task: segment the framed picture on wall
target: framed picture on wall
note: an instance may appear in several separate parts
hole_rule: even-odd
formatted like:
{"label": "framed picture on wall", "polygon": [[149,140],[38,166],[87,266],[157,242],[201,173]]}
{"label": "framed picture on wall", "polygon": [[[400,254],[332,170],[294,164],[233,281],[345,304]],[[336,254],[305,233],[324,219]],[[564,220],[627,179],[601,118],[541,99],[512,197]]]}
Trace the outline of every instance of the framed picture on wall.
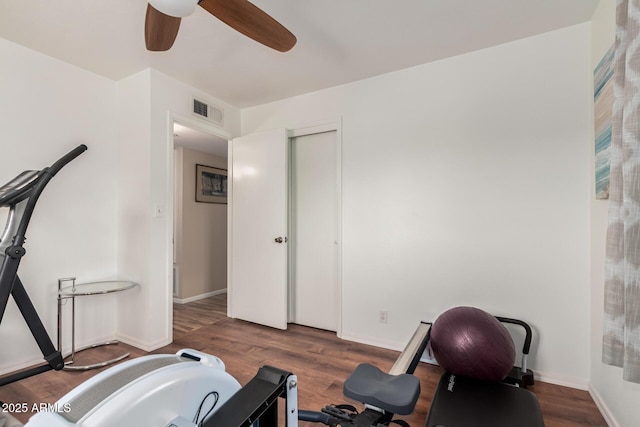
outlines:
{"label": "framed picture on wall", "polygon": [[213,203],[227,204],[227,170],[212,167],[204,165],[196,164],[196,202]]}

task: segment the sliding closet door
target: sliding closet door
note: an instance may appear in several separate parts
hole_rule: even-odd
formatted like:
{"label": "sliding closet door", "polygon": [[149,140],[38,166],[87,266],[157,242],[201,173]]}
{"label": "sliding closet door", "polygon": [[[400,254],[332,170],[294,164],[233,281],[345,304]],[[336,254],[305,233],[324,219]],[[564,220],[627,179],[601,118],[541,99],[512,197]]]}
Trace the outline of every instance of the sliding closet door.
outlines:
{"label": "sliding closet door", "polygon": [[328,131],[291,138],[291,207],[290,228],[291,232],[290,261],[291,321],[299,324],[332,331],[338,331],[338,272],[337,268],[338,248],[338,205],[336,159],[337,131]]}

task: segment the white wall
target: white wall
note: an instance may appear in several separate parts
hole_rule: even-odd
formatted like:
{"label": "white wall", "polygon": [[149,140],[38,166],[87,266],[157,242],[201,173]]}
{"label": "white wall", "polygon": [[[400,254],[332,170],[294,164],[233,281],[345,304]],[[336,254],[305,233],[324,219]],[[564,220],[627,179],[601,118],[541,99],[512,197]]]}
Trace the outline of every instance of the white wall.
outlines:
{"label": "white wall", "polygon": [[145,321],[152,309],[147,301],[149,293],[153,291],[149,286],[149,224],[152,213],[149,207],[150,189],[151,185],[149,148],[150,140],[150,106],[151,100],[150,71],[146,70],[117,82],[118,94],[118,209],[117,213],[118,233],[118,270],[120,279],[136,281],[140,287],[118,296],[118,339],[142,347],[147,344],[148,326]]}
{"label": "white wall", "polygon": [[[28,255],[24,258],[19,272],[52,338],[56,342],[56,287],[58,278],[74,276],[81,282],[120,278],[137,281],[142,287],[126,294],[86,298],[78,302],[77,345],[84,345],[115,336],[148,351],[171,342],[171,248],[173,153],[170,135],[170,115],[190,117],[191,100],[194,95],[225,108],[225,133],[239,135],[240,112],[236,108],[153,70],[146,70],[116,83],[0,38],[0,125],[2,129],[0,165],[0,182],[4,183],[25,169],[43,168],[80,143],[88,144],[89,150],[60,173],[43,194],[31,224],[26,245]],[[0,373],[41,362],[41,355],[11,299],[0,327],[0,342],[11,342],[12,346],[0,346]],[[162,219],[154,216],[156,205],[166,212]],[[70,348],[68,332],[64,344]]]}
{"label": "white wall", "polygon": [[[233,136],[240,133],[240,113],[238,109],[157,71],[149,69],[118,83],[120,96],[119,113],[126,126],[122,127],[120,137],[120,210],[118,255],[120,272],[141,284],[138,293],[119,297],[119,336],[122,340],[147,350],[151,350],[171,342],[172,326],[172,274],[173,254],[171,241],[173,237],[173,173],[172,118],[186,117],[195,121],[191,113],[192,97],[196,96],[205,101],[209,101],[225,110],[225,124],[221,131]],[[155,217],[157,206],[165,213],[160,217]]]}
{"label": "white wall", "polygon": [[[474,305],[498,315],[520,317],[535,327],[536,339],[531,360],[533,368],[547,380],[586,388],[589,375],[589,167],[591,112],[591,86],[590,25],[584,24],[473,53],[302,96],[242,110],[242,134],[278,127],[294,128],[342,115],[343,125],[343,318],[342,337],[400,349],[421,319],[428,319],[455,305]],[[389,324],[377,323],[380,309],[389,310]]]}
{"label": "white wall", "polygon": [[[117,175],[115,122],[116,90],[111,81],[0,38],[0,130],[0,186],[27,169],[42,169],[82,142],[90,149],[66,167],[50,182],[40,199],[29,227],[25,246],[27,253],[20,266],[19,274],[54,343],[56,343],[56,291],[58,278],[76,276],[79,283],[116,277],[116,227],[115,216],[117,201],[115,180]],[[11,297],[0,328],[0,373],[42,361],[42,356]],[[108,296],[83,298],[77,302],[77,345],[87,345],[97,339],[114,337],[116,328],[115,299]],[[70,329],[66,329],[65,350],[70,346]]]}
{"label": "white wall", "polygon": [[[595,200],[593,160],[594,152],[592,142],[591,147],[591,188],[590,192],[591,204],[591,385],[590,390],[610,425],[632,427],[640,424],[640,407],[637,403],[640,399],[640,385],[623,381],[621,369],[602,364],[602,338],[604,283],[604,267],[608,205],[607,200]],[[602,0],[592,19],[592,71],[615,40],[615,0]]]}
{"label": "white wall", "polygon": [[[0,127],[4,130],[0,142],[0,182],[5,183],[25,169],[41,169],[82,142],[90,149],[56,176],[40,199],[28,233],[27,256],[23,259],[19,273],[52,338],[56,343],[56,287],[58,278],[75,276],[82,282],[120,278],[138,281],[140,288],[125,294],[85,298],[77,303],[77,346],[116,337],[149,351],[171,341],[171,262],[173,150],[170,134],[170,115],[190,117],[191,99],[194,95],[225,108],[225,133],[238,136],[240,116],[238,109],[156,71],[146,70],[116,83],[0,38]],[[11,342],[11,346],[0,346],[0,373],[41,362],[42,358],[14,303],[11,299],[0,327],[0,342]],[[166,212],[160,219],[154,216],[156,205]],[[68,331],[64,350],[71,346]]]}

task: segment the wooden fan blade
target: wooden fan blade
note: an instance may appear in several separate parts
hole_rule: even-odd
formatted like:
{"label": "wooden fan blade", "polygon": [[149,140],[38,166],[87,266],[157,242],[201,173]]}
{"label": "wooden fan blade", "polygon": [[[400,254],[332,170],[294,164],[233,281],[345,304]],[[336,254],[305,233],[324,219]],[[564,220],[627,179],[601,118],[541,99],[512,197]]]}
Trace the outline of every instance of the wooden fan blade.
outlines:
{"label": "wooden fan blade", "polygon": [[179,17],[174,17],[164,14],[148,4],[146,13],[145,24],[145,38],[146,48],[150,51],[165,51],[171,48],[177,36],[181,20]]}
{"label": "wooden fan blade", "polygon": [[247,0],[202,0],[199,5],[222,21],[236,30],[258,42],[281,52],[285,52],[289,50],[296,44],[297,40],[292,33],[270,16]]}

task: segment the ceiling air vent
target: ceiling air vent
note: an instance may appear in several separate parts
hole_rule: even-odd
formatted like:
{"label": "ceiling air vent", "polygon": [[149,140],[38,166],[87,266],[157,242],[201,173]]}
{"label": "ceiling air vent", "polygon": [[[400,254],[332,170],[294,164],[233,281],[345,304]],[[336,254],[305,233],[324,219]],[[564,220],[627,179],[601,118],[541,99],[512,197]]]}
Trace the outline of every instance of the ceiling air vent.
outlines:
{"label": "ceiling air vent", "polygon": [[222,126],[224,121],[224,113],[223,109],[213,105],[207,103],[193,97],[193,113],[217,125]]}

